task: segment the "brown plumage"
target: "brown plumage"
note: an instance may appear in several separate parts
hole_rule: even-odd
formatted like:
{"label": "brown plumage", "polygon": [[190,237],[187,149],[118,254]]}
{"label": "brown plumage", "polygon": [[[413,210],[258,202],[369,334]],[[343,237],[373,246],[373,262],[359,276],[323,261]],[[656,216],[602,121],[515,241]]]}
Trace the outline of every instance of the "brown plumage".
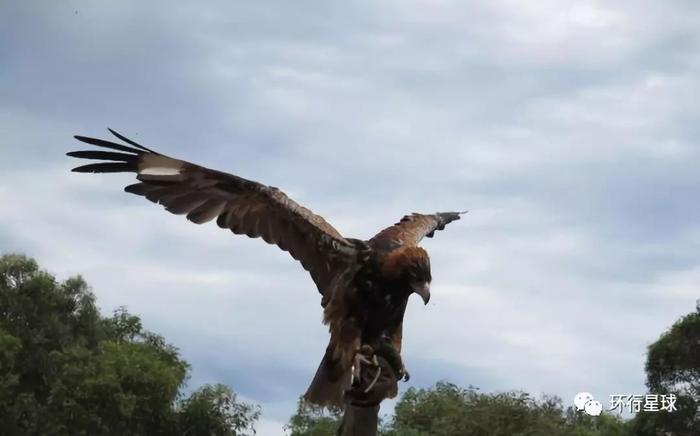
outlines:
{"label": "brown plumage", "polygon": [[417,245],[423,237],[432,237],[436,230],[442,230],[449,222],[459,219],[461,212],[410,215],[366,241],[344,237],[320,216],[301,206],[276,188],[163,155],[126,138],[110,129],[113,134],[128,145],[76,135],[79,141],[107,149],[70,152],[68,156],[101,161],[73,168],[75,172],[109,173],[114,172],[134,172],[139,182],[125,187],[126,192],[146,197],[150,201],[161,204],[171,213],[184,215],[192,222],[200,224],[216,219],[218,226],[254,238],[258,237],[290,253],[310,274],[322,296],[321,303],[324,309],[324,323],[329,326],[331,338],[322,362],[306,395],[307,399],[318,404],[342,406],[343,394],[348,386],[351,366],[356,353],[362,344],[375,344],[384,338],[389,338],[400,352],[403,316],[410,293],[418,293],[427,305],[429,297],[430,265],[427,253]]}

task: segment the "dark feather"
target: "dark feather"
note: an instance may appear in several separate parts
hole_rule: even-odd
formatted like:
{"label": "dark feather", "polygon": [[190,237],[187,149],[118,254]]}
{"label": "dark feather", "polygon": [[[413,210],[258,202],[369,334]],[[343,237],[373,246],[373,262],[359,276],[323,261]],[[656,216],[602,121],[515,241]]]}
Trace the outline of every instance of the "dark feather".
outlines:
{"label": "dark feather", "polygon": [[165,205],[168,211],[175,214],[184,214],[188,213],[204,203],[208,198],[199,192],[194,192],[192,193],[188,193],[178,197],[170,201],[161,201],[161,203]]}
{"label": "dark feather", "polygon": [[91,150],[89,151],[76,151],[67,153],[68,156],[78,158],[97,160],[119,161],[126,162],[136,162],[138,157],[132,154],[122,153],[103,151],[97,151]]}
{"label": "dark feather", "polygon": [[157,203],[163,204],[166,202],[186,193],[181,187],[176,185],[169,184],[164,186],[163,186],[145,193],[145,197],[152,202]]}
{"label": "dark feather", "polygon": [[73,137],[82,142],[101,147],[114,149],[131,153],[138,154],[143,154],[143,151],[135,148],[125,146],[108,141],[84,136],[77,135]]}
{"label": "dark feather", "polygon": [[73,172],[86,173],[86,172],[97,173],[103,173],[126,172],[133,172],[134,168],[132,164],[128,163],[97,163],[95,164],[91,164],[85,165],[78,167],[72,169]]}
{"label": "dark feather", "polygon": [[121,140],[130,144],[142,150],[155,154],[160,154],[148,148],[129,139],[110,128],[107,129],[115,136]]}
{"label": "dark feather", "polygon": [[227,228],[228,216],[229,212],[231,211],[225,209],[223,213],[219,215],[216,221],[217,226],[221,228]]}
{"label": "dark feather", "polygon": [[138,195],[144,196],[148,193],[161,188],[165,186],[163,184],[153,183],[145,183],[141,182],[126,186],[123,191]]}
{"label": "dark feather", "polygon": [[219,215],[225,206],[226,202],[219,199],[210,199],[198,207],[193,210],[187,215],[187,219],[197,224],[202,224],[211,220]]}

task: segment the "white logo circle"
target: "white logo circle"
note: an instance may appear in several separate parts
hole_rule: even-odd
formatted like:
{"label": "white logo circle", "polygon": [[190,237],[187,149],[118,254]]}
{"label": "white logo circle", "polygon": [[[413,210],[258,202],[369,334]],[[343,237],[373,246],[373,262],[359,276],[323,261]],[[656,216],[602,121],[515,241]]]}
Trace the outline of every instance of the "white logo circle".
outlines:
{"label": "white logo circle", "polygon": [[586,402],[584,409],[585,413],[586,413],[591,416],[598,416],[602,413],[602,409],[603,409],[602,405],[599,401],[593,400]]}
{"label": "white logo circle", "polygon": [[594,398],[592,394],[587,392],[580,392],[575,396],[574,400],[574,404],[577,411],[584,411],[587,402],[592,401]]}

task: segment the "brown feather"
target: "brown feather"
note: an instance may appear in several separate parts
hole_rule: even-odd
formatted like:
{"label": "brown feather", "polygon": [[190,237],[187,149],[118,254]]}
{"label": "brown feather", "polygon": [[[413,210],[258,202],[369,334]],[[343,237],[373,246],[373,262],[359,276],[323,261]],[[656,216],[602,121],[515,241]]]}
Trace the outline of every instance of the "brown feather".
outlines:
{"label": "brown feather", "polygon": [[415,246],[425,237],[431,237],[436,230],[442,230],[448,224],[453,221],[460,219],[460,215],[467,212],[447,212],[431,214],[428,215],[415,213],[405,216],[397,223],[381,231],[369,241],[371,245],[385,249],[392,249],[401,246]]}
{"label": "brown feather", "polygon": [[208,199],[206,195],[200,192],[188,192],[173,199],[162,202],[166,207],[166,210],[174,214],[186,214],[203,204]]}
{"label": "brown feather", "polygon": [[416,264],[423,262],[428,262],[428,254],[423,248],[415,246],[403,246],[394,250],[384,257],[381,265],[381,269],[383,277],[393,279],[398,277],[407,265]]}
{"label": "brown feather", "polygon": [[197,224],[202,224],[211,221],[220,214],[226,205],[226,201],[214,198],[207,201],[193,210],[187,215],[187,219]]}

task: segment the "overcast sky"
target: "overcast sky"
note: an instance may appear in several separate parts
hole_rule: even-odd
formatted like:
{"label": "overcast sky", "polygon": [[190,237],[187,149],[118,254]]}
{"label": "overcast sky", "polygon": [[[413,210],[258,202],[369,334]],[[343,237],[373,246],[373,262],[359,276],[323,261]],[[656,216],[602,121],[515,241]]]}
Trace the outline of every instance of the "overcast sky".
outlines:
{"label": "overcast sky", "polygon": [[409,302],[404,331],[404,356],[414,378],[400,390],[446,380],[491,391],[516,389],[560,395],[568,406],[576,392],[586,389],[602,400],[615,393],[644,393],[645,348],[678,318],[694,309],[700,277],[699,127],[700,107],[700,4],[692,1],[540,1],[273,2],[9,1],[0,2],[0,252],[24,252],[62,279],[80,273],[91,284],[104,314],[123,304],[142,317],[147,328],[165,335],[194,367],[189,387],[221,381],[264,408],[259,435],[279,435],[314,373],[327,342],[318,294],[309,276],[286,254],[258,240],[236,237],[213,224],[197,226],[123,190],[131,176],[75,174],[65,152],[80,148],[71,135],[108,137],[108,126],[161,152],[280,187],[300,203],[323,215],[346,236],[368,238],[406,213],[469,209],[471,213],[424,243],[432,257],[433,297],[426,308],[416,297]]}

